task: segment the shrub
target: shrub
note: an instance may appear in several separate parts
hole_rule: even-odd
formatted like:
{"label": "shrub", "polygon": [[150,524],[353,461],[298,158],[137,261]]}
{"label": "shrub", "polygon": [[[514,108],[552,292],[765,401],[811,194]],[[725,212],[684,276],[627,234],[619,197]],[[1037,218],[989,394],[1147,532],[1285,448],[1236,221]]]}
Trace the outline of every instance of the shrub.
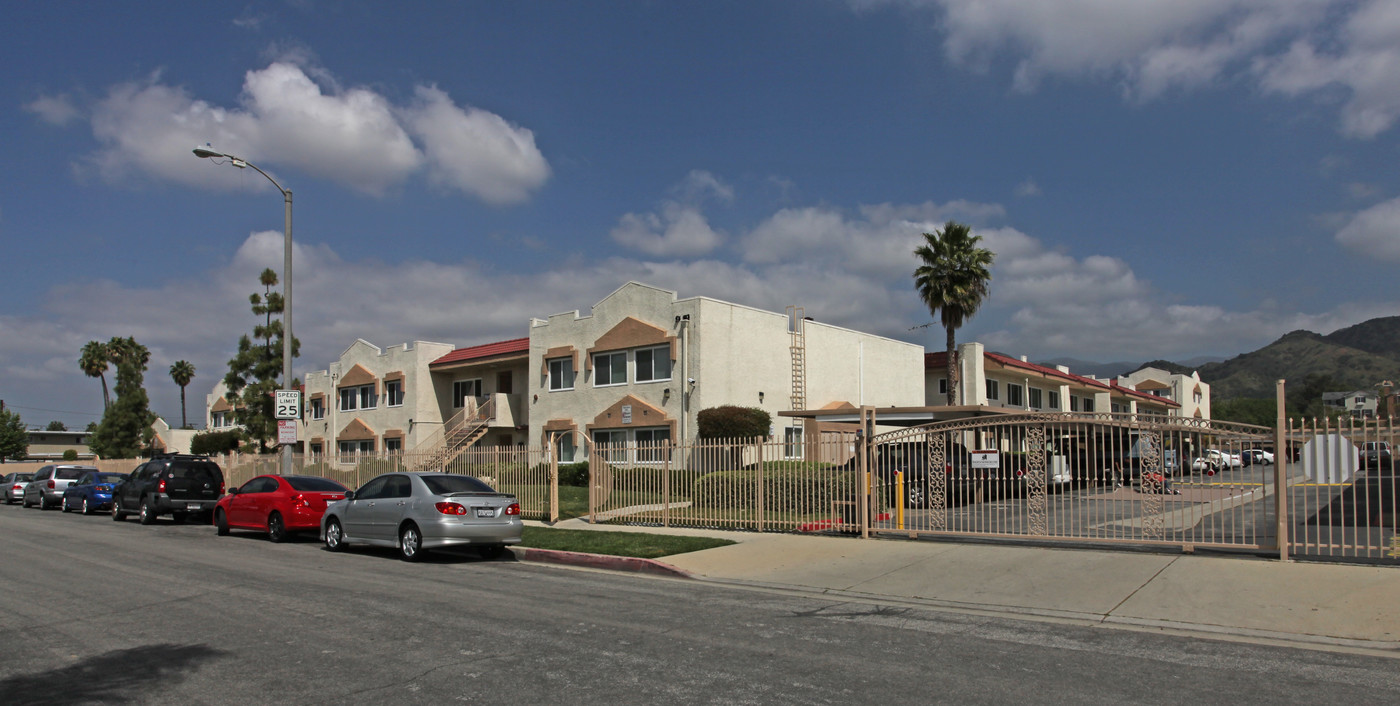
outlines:
{"label": "shrub", "polygon": [[76,461],[78,458],[77,451],[73,449],[67,449],[63,452],[62,459],[64,461]]}
{"label": "shrub", "polygon": [[558,465],[558,481],[560,485],[578,487],[587,487],[589,480],[589,465],[587,461],[584,461],[575,463]]}
{"label": "shrub", "polygon": [[[829,511],[834,500],[849,500],[855,498],[859,487],[856,472],[845,471],[814,474],[811,468],[791,467],[787,468],[764,468],[762,490],[766,511],[806,513]],[[757,470],[737,470],[710,473],[695,481],[692,498],[697,506],[711,508],[756,509],[759,489],[759,474]]]}
{"label": "shrub", "polygon": [[727,405],[701,410],[697,414],[698,437],[702,439],[751,439],[757,437],[768,438],[772,422],[770,414],[762,409]]}
{"label": "shrub", "polygon": [[242,433],[236,430],[206,432],[194,435],[191,442],[191,453],[198,455],[217,455],[237,451],[242,441]]}

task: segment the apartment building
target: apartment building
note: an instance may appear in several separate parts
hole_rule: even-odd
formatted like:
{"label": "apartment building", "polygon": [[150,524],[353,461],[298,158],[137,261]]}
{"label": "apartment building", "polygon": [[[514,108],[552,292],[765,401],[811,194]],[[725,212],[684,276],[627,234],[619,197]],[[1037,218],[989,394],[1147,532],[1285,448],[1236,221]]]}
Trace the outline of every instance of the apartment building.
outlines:
{"label": "apartment building", "polygon": [[704,297],[679,298],[676,292],[631,281],[583,313],[576,310],[529,322],[529,439],[535,445],[556,438],[562,461],[578,457],[582,438],[601,443],[689,443],[696,438],[696,412],[725,404],[766,409],[775,419],[772,434],[800,456],[803,429],[801,420],[777,417],[779,411],[834,405],[914,406],[922,401],[922,392],[908,381],[919,379],[922,351],[920,346],[824,324],[806,317],[800,308],[778,313]]}
{"label": "apartment building", "polygon": [[[1104,380],[1072,374],[1067,366],[1048,367],[1029,362],[1025,357],[1017,358],[987,351],[981,343],[962,343],[958,348],[960,404],[1036,411],[1145,413],[1167,415],[1182,415],[1183,405],[1163,391],[1192,389],[1204,397],[1189,408],[1191,414],[1198,417],[1209,412],[1208,386],[1196,379],[1197,387],[1190,388],[1186,376],[1171,376],[1162,371],[1157,376],[1136,374],[1115,380]],[[947,352],[925,354],[925,404],[929,406],[947,405]],[[1148,384],[1147,388],[1138,388],[1139,383]]]}

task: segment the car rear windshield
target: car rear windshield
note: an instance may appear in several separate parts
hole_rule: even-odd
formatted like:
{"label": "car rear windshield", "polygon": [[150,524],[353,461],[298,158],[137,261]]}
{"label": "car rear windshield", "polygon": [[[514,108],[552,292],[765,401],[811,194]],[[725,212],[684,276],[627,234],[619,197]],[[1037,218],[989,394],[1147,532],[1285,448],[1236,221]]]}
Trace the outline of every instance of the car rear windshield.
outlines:
{"label": "car rear windshield", "polygon": [[96,479],[96,482],[101,483],[113,483],[121,481],[125,479],[125,475],[117,473],[100,474]]}
{"label": "car rear windshield", "polygon": [[343,492],[347,490],[343,485],[335,481],[327,479],[315,477],[288,477],[284,479],[293,489],[298,491],[319,492]]}
{"label": "car rear windshield", "polygon": [[171,463],[168,469],[169,477],[193,480],[219,480],[223,477],[217,465],[209,462],[188,461]]}
{"label": "car rear windshield", "polygon": [[55,478],[73,480],[81,478],[89,469],[70,469],[60,468],[55,471]]}
{"label": "car rear windshield", "polygon": [[25,482],[32,481],[33,477],[33,473],[21,473],[17,474],[14,480],[17,482]]}
{"label": "car rear windshield", "polygon": [[490,493],[495,491],[490,486],[474,477],[457,475],[444,475],[440,476],[419,476],[431,492],[436,495],[447,495],[455,493],[484,492]]}

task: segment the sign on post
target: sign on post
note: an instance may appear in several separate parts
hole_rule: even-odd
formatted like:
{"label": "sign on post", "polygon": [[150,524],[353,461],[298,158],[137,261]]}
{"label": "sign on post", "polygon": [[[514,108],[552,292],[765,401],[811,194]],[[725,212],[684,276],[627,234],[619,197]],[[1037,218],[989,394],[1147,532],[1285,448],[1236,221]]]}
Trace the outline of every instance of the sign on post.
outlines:
{"label": "sign on post", "polygon": [[278,445],[296,445],[298,434],[296,420],[278,419]]}
{"label": "sign on post", "polygon": [[301,418],[301,394],[299,390],[277,390],[275,394],[275,412],[274,417],[279,420],[295,420]]}

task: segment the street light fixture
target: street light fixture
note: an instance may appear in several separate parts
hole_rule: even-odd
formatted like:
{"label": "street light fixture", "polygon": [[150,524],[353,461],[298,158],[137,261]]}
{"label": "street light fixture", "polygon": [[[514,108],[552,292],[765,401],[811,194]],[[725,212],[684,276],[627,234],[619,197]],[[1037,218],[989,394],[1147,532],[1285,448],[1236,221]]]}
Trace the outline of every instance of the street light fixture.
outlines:
{"label": "street light fixture", "polygon": [[[293,381],[292,372],[293,359],[292,346],[293,339],[292,316],[292,219],[293,197],[292,191],[284,188],[272,177],[252,163],[233,155],[215,151],[206,147],[197,147],[192,151],[196,157],[211,159],[226,159],[234,166],[240,168],[252,168],[271,182],[284,195],[285,211],[284,238],[284,319],[285,327],[283,345],[283,387],[290,390]],[[281,455],[281,469],[283,475],[292,475],[292,445],[283,445]]]}

